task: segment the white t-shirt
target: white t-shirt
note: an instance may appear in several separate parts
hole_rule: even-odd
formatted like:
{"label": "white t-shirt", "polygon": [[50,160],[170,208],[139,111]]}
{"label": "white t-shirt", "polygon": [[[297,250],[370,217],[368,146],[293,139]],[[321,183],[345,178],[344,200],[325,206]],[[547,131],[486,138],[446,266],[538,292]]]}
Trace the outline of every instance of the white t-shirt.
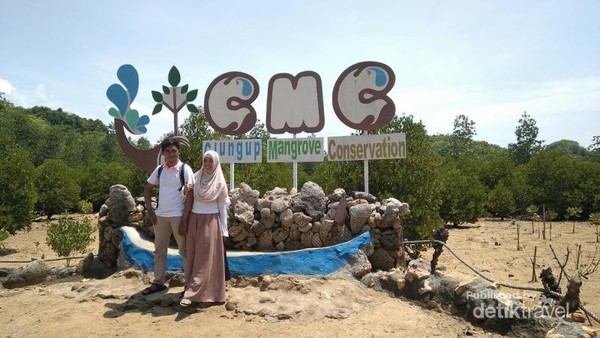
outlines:
{"label": "white t-shirt", "polygon": [[[156,167],[148,179],[147,182],[153,185],[159,185],[158,207],[155,213],[157,216],[166,217],[179,217],[183,215],[185,197],[181,188],[181,182],[179,174],[181,166],[185,164],[180,161],[173,167],[167,168],[165,164],[160,176],[160,182],[158,182],[158,171],[162,164]],[[184,180],[186,184],[193,184],[195,181],[193,172],[190,166],[186,165],[184,168]]]}

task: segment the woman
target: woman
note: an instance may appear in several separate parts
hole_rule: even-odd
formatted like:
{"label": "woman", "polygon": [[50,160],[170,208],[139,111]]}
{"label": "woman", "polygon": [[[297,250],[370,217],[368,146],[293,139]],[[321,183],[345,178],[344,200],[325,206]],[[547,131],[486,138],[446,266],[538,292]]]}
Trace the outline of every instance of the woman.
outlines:
{"label": "woman", "polygon": [[218,154],[214,151],[210,150],[204,154],[202,168],[194,174],[196,179],[193,189],[193,194],[187,195],[182,222],[179,228],[179,233],[186,236],[186,259],[184,268],[186,284],[184,294],[180,305],[187,308],[194,303],[225,303],[225,283],[224,238],[228,237],[227,222],[227,208],[229,201],[227,186],[221,168]]}

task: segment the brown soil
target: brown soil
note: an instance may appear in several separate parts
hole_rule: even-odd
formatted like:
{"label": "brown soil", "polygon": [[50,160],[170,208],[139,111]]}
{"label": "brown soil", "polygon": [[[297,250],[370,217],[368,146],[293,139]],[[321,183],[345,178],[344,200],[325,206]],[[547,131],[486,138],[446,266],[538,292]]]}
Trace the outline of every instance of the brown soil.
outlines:
{"label": "brown soil", "polygon": [[[302,279],[287,277],[275,277],[272,289],[262,291],[256,287],[228,283],[228,301],[238,304],[237,311],[229,311],[223,306],[215,306],[198,313],[182,315],[169,308],[156,307],[148,311],[114,311],[128,302],[129,297],[142,289],[147,278],[134,278],[122,272],[103,280],[82,280],[78,276],[18,289],[0,289],[0,332],[7,337],[38,336],[56,337],[63,336],[153,336],[290,337],[328,336],[343,337],[408,337],[495,336],[458,317],[423,308],[414,303],[363,287],[353,281],[318,278]],[[589,263],[596,247],[595,228],[589,224],[579,222],[573,235],[571,222],[553,223],[552,240],[538,238],[538,233],[531,233],[531,222],[521,222],[521,250],[517,251],[516,226],[507,221],[483,221],[464,229],[451,229],[448,243],[454,251],[495,280],[518,285],[541,286],[539,282],[530,282],[532,274],[530,258],[537,245],[537,275],[544,265],[551,265],[556,274],[560,271],[550,252],[549,243],[553,246],[560,259],[564,260],[567,246],[571,250],[568,266],[569,273],[575,273],[577,244],[581,244],[580,266]],[[0,259],[0,268],[14,268],[25,264],[3,262],[42,258],[49,259],[57,257],[45,243],[45,222],[35,222],[29,232],[21,232],[7,240]],[[599,271],[584,280],[581,298],[586,306],[600,314]],[[475,275],[446,250],[440,258],[439,267],[445,273],[466,281]],[[539,297],[538,293],[501,288],[501,291],[520,296],[526,301],[534,302]],[[428,250],[422,254],[430,260],[433,250]],[[51,266],[64,265],[65,261],[49,262]],[[97,252],[97,241],[90,246],[90,251]],[[170,288],[169,293],[179,292],[182,288]],[[290,314],[283,317],[277,318],[280,313]],[[564,276],[561,286],[565,289]]]}

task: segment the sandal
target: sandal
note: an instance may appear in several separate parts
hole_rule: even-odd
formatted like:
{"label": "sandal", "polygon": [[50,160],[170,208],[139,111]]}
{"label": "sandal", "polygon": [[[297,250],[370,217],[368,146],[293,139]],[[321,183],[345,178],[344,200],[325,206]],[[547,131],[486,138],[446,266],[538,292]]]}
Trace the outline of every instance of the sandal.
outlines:
{"label": "sandal", "polygon": [[177,307],[177,311],[180,312],[190,314],[196,313],[198,311],[197,310],[193,305],[192,301],[188,299],[183,298]]}
{"label": "sandal", "polygon": [[166,289],[166,286],[161,284],[153,283],[151,285],[142,291],[142,295],[146,296],[154,293],[162,291]]}

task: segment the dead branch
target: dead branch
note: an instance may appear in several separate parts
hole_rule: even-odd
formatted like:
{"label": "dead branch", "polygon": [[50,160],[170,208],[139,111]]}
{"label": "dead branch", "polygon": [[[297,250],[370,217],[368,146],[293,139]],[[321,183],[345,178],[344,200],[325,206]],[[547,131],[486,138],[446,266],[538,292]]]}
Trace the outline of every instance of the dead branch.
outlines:
{"label": "dead branch", "polygon": [[570,254],[570,250],[568,246],[567,247],[567,252],[566,257],[564,263],[561,264],[561,263],[556,254],[551,244],[549,244],[549,246],[553,254],[554,258],[561,269],[561,271],[559,275],[558,283],[559,285],[561,280],[563,273],[567,279],[570,279],[568,273],[567,275],[566,267]]}
{"label": "dead branch", "polygon": [[600,257],[597,257],[599,252],[599,247],[600,246],[596,245],[594,254],[591,260],[591,263],[587,265],[585,269],[582,271],[578,271],[578,274],[582,277],[586,279],[597,270],[599,265],[600,265]]}

